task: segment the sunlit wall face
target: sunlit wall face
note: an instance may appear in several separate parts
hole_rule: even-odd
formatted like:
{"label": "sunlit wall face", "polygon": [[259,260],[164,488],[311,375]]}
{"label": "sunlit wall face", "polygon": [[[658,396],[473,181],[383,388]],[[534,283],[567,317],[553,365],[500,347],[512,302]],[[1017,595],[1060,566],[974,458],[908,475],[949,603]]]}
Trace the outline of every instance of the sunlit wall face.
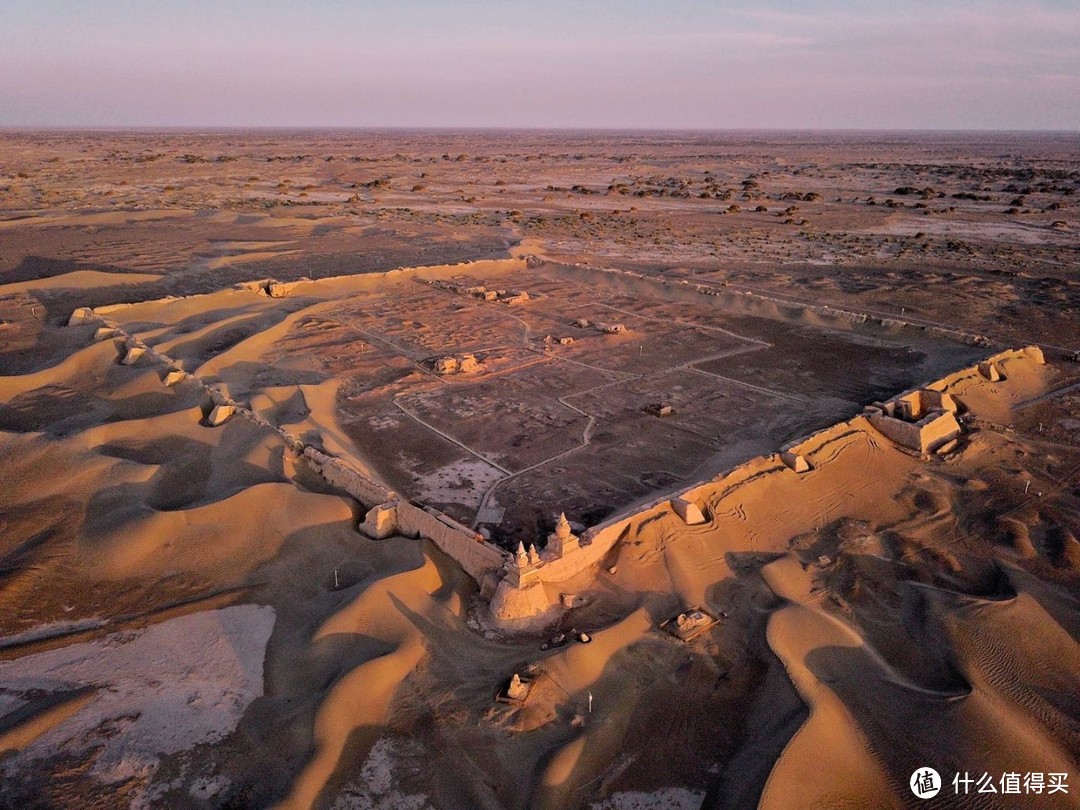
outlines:
{"label": "sunlit wall face", "polygon": [[1070,2],[970,2],[911,0],[861,2],[748,3],[621,0],[518,2],[514,0],[398,0],[394,2],[242,0],[147,3],[136,0],[5,0],[0,11],[0,126],[557,126],[575,127],[1079,129],[1080,125],[1080,18]]}

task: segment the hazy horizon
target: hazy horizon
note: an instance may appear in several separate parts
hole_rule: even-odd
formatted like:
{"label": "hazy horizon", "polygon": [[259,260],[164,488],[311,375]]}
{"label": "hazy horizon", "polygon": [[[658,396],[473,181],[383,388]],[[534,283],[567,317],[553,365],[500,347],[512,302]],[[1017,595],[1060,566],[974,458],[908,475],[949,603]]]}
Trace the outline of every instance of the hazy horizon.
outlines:
{"label": "hazy horizon", "polygon": [[560,126],[466,126],[431,125],[423,126],[375,125],[209,125],[194,123],[170,125],[0,125],[1,132],[144,133],[178,133],[183,134],[245,132],[292,133],[331,132],[382,133],[386,132],[435,133],[453,132],[468,133],[578,133],[615,134],[752,134],[771,135],[796,134],[849,135],[871,134],[894,135],[955,135],[978,134],[1005,135],[1057,135],[1068,136],[1080,134],[1080,127],[1069,129],[943,128],[737,127],[662,127]]}
{"label": "hazy horizon", "polygon": [[583,6],[559,0],[538,8],[520,2],[403,0],[392,6],[316,0],[301,7],[279,0],[239,0],[226,4],[195,0],[180,7],[121,0],[70,3],[59,0],[8,0],[0,43],[0,128],[147,129],[527,129],[722,131],[1080,131],[1080,16],[1063,0],[1031,0],[1022,3],[900,0],[882,9],[843,0],[811,0],[794,12],[776,0],[754,6],[674,0],[662,7],[639,0],[603,0]]}

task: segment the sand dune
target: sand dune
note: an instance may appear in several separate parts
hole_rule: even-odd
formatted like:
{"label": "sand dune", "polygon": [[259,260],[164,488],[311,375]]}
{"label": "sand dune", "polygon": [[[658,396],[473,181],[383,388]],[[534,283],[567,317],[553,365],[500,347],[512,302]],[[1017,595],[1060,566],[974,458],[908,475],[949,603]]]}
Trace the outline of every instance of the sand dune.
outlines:
{"label": "sand dune", "polygon": [[[812,614],[795,605],[776,612],[769,620],[767,637],[772,648],[780,657],[800,696],[810,709],[809,717],[781,754],[762,792],[760,807],[790,807],[791,796],[798,795],[800,804],[807,807],[827,807],[842,803],[871,807],[901,807],[899,793],[892,795],[883,769],[859,733],[857,724],[838,698],[805,663],[805,657],[814,649],[824,647],[832,649],[856,646],[842,633],[831,633],[828,624],[823,628]],[[814,778],[821,771],[829,772],[831,778],[826,782]]]}
{"label": "sand dune", "polygon": [[59,227],[70,228],[102,226],[156,221],[164,219],[185,218],[194,215],[195,212],[169,208],[171,209],[128,211],[115,211],[74,214],[54,213],[34,216],[0,220],[0,228],[12,228],[29,226],[40,227]]}
{"label": "sand dune", "polygon": [[[444,612],[457,613],[452,605],[443,604],[430,597],[442,584],[434,564],[428,560],[421,569],[382,579],[321,626],[311,641],[315,644],[336,634],[362,632],[382,646],[380,653],[357,665],[328,693],[315,718],[315,754],[299,776],[290,794],[279,806],[283,808],[308,807],[332,784],[346,745],[350,744],[350,755],[367,757],[362,746],[374,744],[377,727],[386,723],[395,691],[400,683],[422,658],[424,650],[419,629],[409,620],[406,609],[431,620],[440,621]],[[367,741],[357,741],[357,735],[367,736]]]}
{"label": "sand dune", "polygon": [[262,251],[253,250],[244,252],[228,255],[207,258],[197,264],[201,269],[216,270],[242,264],[263,262],[269,259],[277,259],[299,253],[299,250],[288,250]]}
{"label": "sand dune", "polygon": [[[678,694],[706,689],[706,705],[769,704],[760,673],[774,655],[806,710],[805,719],[753,744],[777,756],[756,790],[723,773],[711,804],[750,792],[763,807],[812,806],[904,806],[907,774],[928,756],[944,770],[1029,768],[1069,770],[1077,739],[1071,721],[1080,653],[1070,635],[1009,570],[1023,560],[1048,560],[1049,549],[1030,538],[1017,557],[976,544],[953,552],[939,545],[963,516],[961,499],[987,493],[987,484],[960,494],[944,482],[961,468],[975,481],[980,465],[995,464],[1013,440],[984,429],[962,455],[930,466],[857,419],[815,437],[804,449],[810,472],[794,473],[772,455],[755,460],[701,490],[707,523],[688,527],[669,511],[642,522],[616,553],[617,573],[583,575],[565,585],[586,599],[575,620],[590,628],[591,641],[542,654],[528,706],[489,727],[489,744],[526,734],[506,751],[526,757],[516,764],[500,756],[506,788],[484,788],[469,759],[455,766],[466,795],[492,806],[577,807],[586,796],[656,806],[702,794],[664,793],[651,777],[664,750],[691,762],[678,732],[651,752],[626,742],[659,708],[649,698],[660,679]],[[402,714],[417,711],[427,677],[447,709],[492,724],[490,697],[510,673],[534,671],[535,646],[477,653],[498,666],[486,674],[490,692],[450,698],[462,689],[434,672],[402,691],[469,631],[472,591],[452,562],[433,551],[392,562],[393,542],[359,569],[345,557],[322,575],[323,607],[313,613],[293,594],[270,585],[266,576],[295,554],[291,538],[326,525],[349,528],[358,509],[340,497],[312,491],[279,435],[243,418],[208,429],[202,389],[191,384],[165,388],[159,368],[119,365],[115,343],[91,343],[55,366],[1,381],[6,407],[30,395],[97,404],[79,424],[64,406],[42,432],[8,432],[4,449],[16,484],[5,492],[5,509],[13,522],[5,559],[26,572],[25,560],[42,559],[46,565],[21,587],[9,581],[9,599],[46,575],[59,578],[50,598],[25,605],[18,622],[70,607],[70,589],[87,579],[123,590],[139,579],[165,577],[152,599],[171,616],[207,585],[267,595],[280,620],[267,650],[271,688],[289,694],[321,677],[320,689],[304,699],[290,770],[263,796],[280,808],[327,806],[353,789],[354,763],[366,763]],[[353,449],[336,416],[337,382],[260,388],[251,406],[270,421],[342,454]],[[209,300],[238,302],[225,326],[276,324],[216,353],[195,370],[198,377],[225,382],[234,393],[253,391],[253,369],[277,335],[310,310],[268,318],[252,293],[220,293]],[[170,759],[176,744],[149,740],[136,771],[109,766],[97,776],[103,785],[126,779],[140,795],[188,796],[229,790],[254,751],[238,752],[227,777],[197,777]],[[160,350],[191,358],[210,350],[218,323],[199,323],[204,301],[177,299],[123,308]],[[23,756],[83,723],[98,724],[93,697],[57,690],[31,714],[18,703],[2,738]],[[1004,380],[960,375],[951,388],[970,416],[991,423],[1045,390],[1045,375],[1020,362],[1003,364]],[[36,638],[8,625],[27,672],[47,666],[34,656],[72,652],[67,637],[93,645],[109,624],[78,623]],[[702,640],[685,645],[657,634],[657,623],[694,604],[725,618]],[[888,621],[913,623],[932,653],[894,642],[882,630],[882,602],[900,598],[907,607]],[[447,794],[419,763],[423,744],[395,766],[415,774],[414,800]],[[52,496],[66,502],[50,538],[21,541]],[[695,756],[730,757],[755,734],[735,721],[715,749],[695,749]],[[1047,646],[1064,652],[1037,680],[1019,676]],[[63,573],[37,551],[58,545],[78,566]],[[690,738],[704,742],[723,718],[700,714]],[[1036,591],[1059,615],[1070,598],[1044,583]],[[917,734],[905,728],[915,716],[936,718]],[[975,750],[968,741],[996,735],[1000,743]],[[694,707],[676,703],[667,712],[683,719]],[[1028,527],[1022,511],[1001,525]],[[163,788],[159,769],[184,786]],[[26,694],[9,677],[8,694]],[[1001,643],[1016,635],[1031,643]]]}
{"label": "sand dune", "polygon": [[133,285],[159,281],[163,276],[153,274],[139,273],[114,273],[92,270],[80,270],[46,278],[11,283],[0,286],[0,294],[7,296],[27,291],[71,288],[90,289],[97,287],[113,287],[121,285]]}

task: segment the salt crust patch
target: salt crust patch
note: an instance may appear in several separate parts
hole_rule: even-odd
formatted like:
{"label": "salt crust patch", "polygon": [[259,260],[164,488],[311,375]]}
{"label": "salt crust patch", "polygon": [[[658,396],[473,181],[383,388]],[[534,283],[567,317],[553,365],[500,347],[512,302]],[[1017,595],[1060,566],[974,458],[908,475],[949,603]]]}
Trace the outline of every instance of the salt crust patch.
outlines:
{"label": "salt crust patch", "polygon": [[439,468],[431,473],[417,475],[417,485],[421,493],[423,501],[443,503],[457,503],[474,508],[478,506],[484,492],[496,481],[505,475],[486,462],[475,460],[460,460]]}
{"label": "salt crust patch", "polygon": [[189,795],[199,800],[206,801],[221,793],[231,785],[231,780],[224,776],[219,775],[211,777],[201,777],[193,781],[192,785],[189,789]]}
{"label": "salt crust patch", "polygon": [[684,788],[664,788],[653,792],[640,792],[632,791],[615,793],[601,802],[592,804],[592,810],[696,810],[701,807],[705,793]]}
{"label": "salt crust patch", "polygon": [[92,685],[99,689],[93,701],[66,721],[40,736],[21,752],[5,761],[0,775],[8,779],[35,761],[60,754],[79,756],[93,748],[101,748],[91,772],[108,784],[134,777],[147,780],[157,770],[159,757],[220,740],[233,731],[248,705],[263,694],[263,665],[266,645],[274,625],[275,611],[269,606],[242,605],[175,618],[139,631],[113,633],[101,639],[0,662],[0,693],[6,703],[32,690],[61,691]]}
{"label": "salt crust patch", "polygon": [[13,712],[23,706],[27,701],[13,695],[7,694],[0,692],[0,719]]}
{"label": "salt crust patch", "polygon": [[419,794],[406,794],[396,788],[396,781],[394,773],[398,752],[393,741],[383,737],[374,744],[362,768],[358,779],[345,787],[332,806],[332,810],[429,810],[432,806],[425,795]]}

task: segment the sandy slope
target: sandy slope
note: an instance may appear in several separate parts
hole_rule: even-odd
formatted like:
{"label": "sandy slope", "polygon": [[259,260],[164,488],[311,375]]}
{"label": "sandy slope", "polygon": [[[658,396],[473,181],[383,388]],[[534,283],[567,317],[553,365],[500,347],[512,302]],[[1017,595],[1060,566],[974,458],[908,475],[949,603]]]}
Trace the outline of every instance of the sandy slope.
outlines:
{"label": "sandy slope", "polygon": [[[584,599],[565,623],[589,630],[593,642],[542,650],[538,639],[502,639],[479,630],[476,586],[446,557],[420,540],[368,541],[354,532],[359,508],[291,459],[279,435],[242,419],[207,428],[202,390],[190,383],[165,388],[159,368],[118,365],[119,346],[86,328],[66,356],[29,373],[0,377],[0,731],[1,803],[31,806],[307,807],[400,806],[543,808],[684,806],[701,798],[710,807],[909,807],[911,770],[1077,772],[1080,653],[1077,637],[1080,448],[1058,434],[1077,415],[1043,393],[1071,384],[1065,367],[1006,366],[1004,382],[966,379],[955,387],[973,429],[953,456],[922,459],[891,444],[860,418],[824,438],[809,455],[812,471],[798,476],[772,456],[751,463],[705,494],[708,523],[688,528],[670,512],[634,529],[595,571],[558,587]],[[230,292],[137,305],[124,314],[146,338],[242,392],[280,319],[253,293]],[[331,385],[265,388],[251,404],[291,429],[340,443]],[[687,645],[658,630],[658,624],[692,605],[705,607],[721,621]],[[203,307],[235,309],[229,328],[254,329],[221,354]],[[523,707],[493,701],[514,671],[533,679],[533,691]],[[1070,795],[1042,796],[1039,807],[1076,807],[1076,785]],[[946,796],[935,807],[973,806]],[[1011,807],[1001,795],[978,806]]]}
{"label": "sandy slope", "polygon": [[[213,743],[230,734],[251,702],[262,695],[263,654],[274,623],[273,609],[261,606],[241,605],[169,619],[141,630],[109,634],[99,639],[32,654],[0,664],[0,680],[9,692],[72,695],[72,699],[56,708],[33,712],[35,697],[15,708],[31,718],[7,732],[0,741],[3,750],[19,752],[4,761],[4,778],[10,780],[60,751],[71,757],[85,757],[96,748],[91,773],[103,783],[148,782],[158,768],[159,758],[205,743]],[[153,789],[142,790],[135,803],[154,807]]]}
{"label": "sandy slope", "polygon": [[[906,781],[917,766],[952,773],[1068,772],[1071,793],[1039,796],[1037,807],[1077,807],[1080,736],[1080,403],[1070,392],[1077,370],[1055,359],[1047,369],[1006,364],[1000,383],[972,376],[954,387],[970,429],[954,455],[924,459],[896,447],[857,418],[808,454],[813,470],[798,476],[773,456],[754,461],[702,495],[707,523],[688,527],[669,511],[633,529],[595,570],[550,589],[581,599],[558,630],[588,629],[593,643],[541,649],[541,638],[506,638],[484,631],[476,584],[432,545],[406,537],[370,542],[354,530],[362,509],[290,456],[280,435],[241,418],[208,429],[205,392],[191,381],[167,389],[153,364],[120,365],[121,340],[94,340],[95,326],[62,328],[72,308],[125,284],[153,285],[183,275],[202,296],[136,302],[123,313],[134,334],[250,405],[269,421],[340,454],[353,448],[337,417],[338,381],[280,384],[258,377],[276,338],[341,294],[380,282],[344,278],[280,301],[225,286],[270,268],[299,279],[327,239],[323,276],[361,267],[356,238],[384,226],[378,216],[294,210],[206,213],[220,189],[204,177],[200,207],[23,215],[0,222],[5,237],[58,245],[56,267],[3,257],[21,280],[0,287],[0,739],[0,805],[7,807],[361,808],[833,808],[914,806]],[[617,200],[562,190],[527,222],[470,225],[475,209],[403,207],[418,169],[403,158],[409,183],[386,192],[413,263],[454,259],[453,242],[504,244],[527,232],[521,252],[578,251],[585,242],[630,255],[629,234],[668,267],[702,248],[686,235],[726,222],[715,248],[746,260],[796,239],[775,216],[687,211],[683,235],[649,230],[684,203],[634,196],[643,212],[609,213]],[[975,280],[995,286],[960,318],[970,328],[996,324],[999,297],[1010,302],[1008,334],[1020,331],[1027,312],[1048,336],[1069,317],[1042,300],[1058,287],[1024,275],[959,276],[952,264],[925,277],[900,268],[875,276],[755,265],[740,269],[740,280],[890,308],[898,301],[943,320],[957,300],[939,292]],[[695,605],[719,620],[687,645],[658,629],[662,622]],[[477,170],[449,161],[432,183],[457,199]],[[933,807],[1016,807],[1014,796],[942,797]],[[532,683],[524,706],[494,700],[515,672]],[[1041,268],[1057,256],[1047,214],[1038,213]],[[89,267],[119,250],[138,274]],[[937,232],[910,211],[885,225]],[[734,186],[758,164],[740,157],[727,180]],[[843,251],[825,228],[813,251]],[[286,249],[306,249],[305,260],[274,266]],[[580,178],[576,161],[563,157],[567,186]],[[836,215],[807,203],[815,222]]]}

